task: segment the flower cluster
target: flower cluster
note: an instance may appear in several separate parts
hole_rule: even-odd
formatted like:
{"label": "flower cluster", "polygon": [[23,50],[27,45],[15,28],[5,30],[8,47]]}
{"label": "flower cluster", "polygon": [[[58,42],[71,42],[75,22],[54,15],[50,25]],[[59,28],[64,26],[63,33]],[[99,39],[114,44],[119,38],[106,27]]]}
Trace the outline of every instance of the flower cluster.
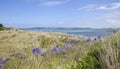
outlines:
{"label": "flower cluster", "polygon": [[67,44],[71,43],[69,44],[76,44],[82,41],[78,40],[66,40],[65,43]]}
{"label": "flower cluster", "polygon": [[39,46],[38,48],[34,48],[32,51],[33,54],[36,55],[42,55],[43,53],[41,48]]}
{"label": "flower cluster", "polygon": [[29,56],[26,55],[24,56],[19,56],[17,57],[21,59],[25,59]]}
{"label": "flower cluster", "polygon": [[[65,42],[65,46],[62,48],[52,48],[51,51],[52,53],[56,53],[57,54],[63,52],[64,52],[68,49],[72,49],[75,45],[76,44],[82,42],[87,42],[85,43],[93,41],[98,41],[99,40],[100,41],[101,40],[101,36],[97,36],[99,37],[93,39],[89,37],[89,39],[88,37],[85,41],[77,40],[66,40]],[[43,56],[45,54],[42,52],[42,48],[38,47],[39,48],[33,48],[32,53],[35,55],[39,55]],[[71,44],[71,46],[67,46],[70,44]],[[24,58],[22,55],[21,58]]]}
{"label": "flower cluster", "polygon": [[58,48],[53,48],[51,51],[54,53],[60,53],[60,49]]}
{"label": "flower cluster", "polygon": [[62,48],[52,48],[51,51],[52,53],[56,53],[57,54],[63,52],[64,52],[69,49],[72,49],[74,47],[72,46],[65,46]]}
{"label": "flower cluster", "polygon": [[90,42],[91,40],[90,36],[89,38],[87,38],[85,42]]}
{"label": "flower cluster", "polygon": [[11,58],[4,58],[6,59],[0,58],[0,69],[4,69],[4,64],[8,62]]}
{"label": "flower cluster", "polygon": [[103,39],[101,38],[103,37],[99,36],[95,38],[94,37],[94,41],[101,41]]}
{"label": "flower cluster", "polygon": [[0,60],[0,69],[4,69],[3,59],[1,57]]}
{"label": "flower cluster", "polygon": [[89,37],[90,38],[87,38],[85,42],[97,41],[102,41],[102,38],[103,37],[99,36],[94,38],[93,39]]}

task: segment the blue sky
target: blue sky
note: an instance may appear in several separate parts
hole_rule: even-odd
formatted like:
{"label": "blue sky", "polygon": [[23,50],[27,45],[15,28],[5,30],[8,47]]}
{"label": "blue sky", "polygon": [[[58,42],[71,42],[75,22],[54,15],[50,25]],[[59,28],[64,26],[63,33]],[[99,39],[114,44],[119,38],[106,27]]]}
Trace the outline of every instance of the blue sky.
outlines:
{"label": "blue sky", "polygon": [[0,23],[1,23],[8,27],[24,28],[33,27],[84,27],[101,28],[107,28],[111,27],[113,28],[120,27],[120,0],[0,0]]}

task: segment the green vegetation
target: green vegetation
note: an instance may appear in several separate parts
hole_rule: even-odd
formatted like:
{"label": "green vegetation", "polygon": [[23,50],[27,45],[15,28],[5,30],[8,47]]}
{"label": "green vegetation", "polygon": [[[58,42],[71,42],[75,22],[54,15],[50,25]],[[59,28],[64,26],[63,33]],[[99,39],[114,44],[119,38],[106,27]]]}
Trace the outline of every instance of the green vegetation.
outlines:
{"label": "green vegetation", "polygon": [[5,29],[3,25],[1,23],[0,25],[0,30],[4,30]]}
{"label": "green vegetation", "polygon": [[[96,40],[91,40],[90,42],[86,42],[87,37],[81,37],[70,35],[58,33],[46,33],[40,32],[42,33],[34,32],[28,32],[20,30],[13,29],[11,30],[6,30],[0,31],[0,58],[3,58],[3,60],[7,58],[11,58],[9,61],[4,64],[4,68],[7,69],[120,69],[120,34],[119,32],[109,37],[105,37],[102,41]],[[36,55],[32,52],[34,48],[38,48],[44,52],[39,54],[41,55]],[[61,49],[65,49],[61,51],[58,50]],[[39,52],[38,50],[37,52]]]}

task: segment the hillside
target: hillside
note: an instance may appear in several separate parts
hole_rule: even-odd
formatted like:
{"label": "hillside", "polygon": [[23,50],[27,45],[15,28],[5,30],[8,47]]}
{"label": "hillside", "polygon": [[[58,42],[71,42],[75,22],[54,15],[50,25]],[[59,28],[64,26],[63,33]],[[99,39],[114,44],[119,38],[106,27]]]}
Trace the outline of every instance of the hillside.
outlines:
{"label": "hillside", "polygon": [[120,69],[120,33],[117,33],[112,36],[104,38],[101,37],[91,38],[81,36],[77,36],[60,33],[56,33],[50,32],[47,33],[43,32],[33,32],[20,30],[14,29],[10,29],[8,30],[4,30],[0,31],[0,69]]}

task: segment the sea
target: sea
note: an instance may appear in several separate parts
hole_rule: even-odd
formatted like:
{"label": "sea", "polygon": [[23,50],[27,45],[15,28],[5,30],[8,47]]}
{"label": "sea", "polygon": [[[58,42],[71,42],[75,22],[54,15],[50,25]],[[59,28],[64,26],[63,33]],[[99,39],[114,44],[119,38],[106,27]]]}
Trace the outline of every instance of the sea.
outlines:
{"label": "sea", "polygon": [[114,34],[113,29],[109,28],[98,28],[100,29],[92,28],[70,28],[56,27],[36,27],[34,28],[25,28],[21,30],[25,30],[31,31],[42,32],[57,32],[70,34],[80,36],[94,37],[101,36],[110,36]]}

